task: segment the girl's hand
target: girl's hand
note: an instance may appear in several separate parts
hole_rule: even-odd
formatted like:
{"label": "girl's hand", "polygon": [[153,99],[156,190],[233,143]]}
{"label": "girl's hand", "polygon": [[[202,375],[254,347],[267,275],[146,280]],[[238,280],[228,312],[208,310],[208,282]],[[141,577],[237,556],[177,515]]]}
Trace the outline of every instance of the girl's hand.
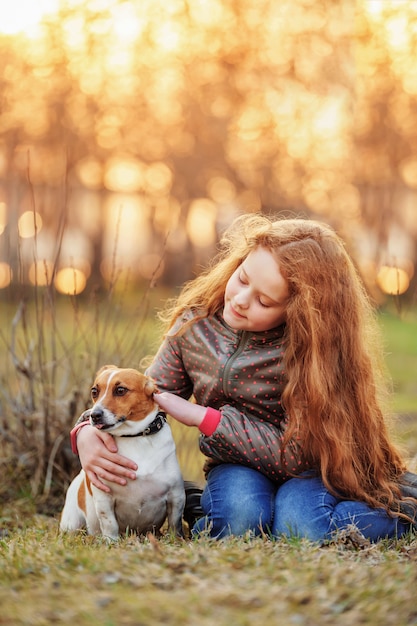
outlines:
{"label": "girl's hand", "polygon": [[88,424],[79,430],[77,437],[77,447],[81,464],[88,477],[93,485],[105,492],[110,493],[111,489],[99,479],[104,479],[124,486],[127,482],[126,478],[134,480],[136,477],[135,471],[137,467],[136,463],[125,457],[117,453],[117,446],[113,436],[108,433],[102,432]]}
{"label": "girl's hand", "polygon": [[206,413],[206,408],[184,399],[174,394],[166,392],[163,392],[154,394],[154,400],[161,408],[178,421],[187,426],[194,426],[199,427]]}

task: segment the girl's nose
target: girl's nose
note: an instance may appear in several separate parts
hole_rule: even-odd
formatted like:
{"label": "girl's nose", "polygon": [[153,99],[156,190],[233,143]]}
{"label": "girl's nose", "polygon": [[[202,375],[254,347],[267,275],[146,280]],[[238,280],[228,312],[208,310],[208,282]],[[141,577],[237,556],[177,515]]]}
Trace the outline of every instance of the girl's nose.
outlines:
{"label": "girl's nose", "polygon": [[239,293],[235,295],[234,300],[235,304],[240,308],[244,309],[248,307],[248,301],[249,303],[248,295],[245,290],[240,290]]}

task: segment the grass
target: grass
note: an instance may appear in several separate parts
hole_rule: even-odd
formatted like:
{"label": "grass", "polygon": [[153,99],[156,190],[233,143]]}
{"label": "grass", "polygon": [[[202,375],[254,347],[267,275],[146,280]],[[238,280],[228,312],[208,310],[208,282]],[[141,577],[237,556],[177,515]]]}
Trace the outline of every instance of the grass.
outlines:
{"label": "grass", "polygon": [[417,317],[416,313],[405,315],[401,319],[396,315],[385,311],[379,316],[386,341],[386,356],[388,367],[394,382],[394,410],[400,414],[409,414],[417,417]]}
{"label": "grass", "polygon": [[410,462],[413,469],[417,469],[417,316],[414,310],[399,317],[398,314],[387,311],[382,311],[379,317],[386,343],[386,358],[388,367],[394,384],[393,409],[397,416],[396,433],[400,443],[404,446],[406,451],[411,458]]}
{"label": "grass", "polygon": [[271,623],[317,625],[372,624],[400,626],[417,622],[415,591],[417,579],[417,540],[411,540],[374,545],[348,545],[343,541],[321,548],[303,541],[272,541],[262,538],[232,538],[218,542],[202,538],[198,543],[182,542],[168,538],[159,541],[126,537],[117,544],[108,546],[99,539],[78,535],[62,536],[57,533],[57,524],[51,518],[37,517],[34,522],[0,542],[0,625],[18,625],[71,624],[103,626],[176,624],[210,626],[214,623],[236,626]]}

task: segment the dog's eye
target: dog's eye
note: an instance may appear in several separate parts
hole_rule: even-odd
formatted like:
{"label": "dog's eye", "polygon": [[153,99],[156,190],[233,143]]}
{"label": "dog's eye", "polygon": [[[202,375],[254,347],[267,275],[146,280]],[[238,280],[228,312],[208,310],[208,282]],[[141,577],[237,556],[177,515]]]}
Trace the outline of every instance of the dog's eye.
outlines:
{"label": "dog's eye", "polygon": [[91,395],[92,399],[98,398],[97,397],[99,392],[97,387],[92,387],[91,390]]}
{"label": "dog's eye", "polygon": [[123,396],[129,390],[125,387],[121,386],[117,386],[114,391],[114,395],[119,396]]}

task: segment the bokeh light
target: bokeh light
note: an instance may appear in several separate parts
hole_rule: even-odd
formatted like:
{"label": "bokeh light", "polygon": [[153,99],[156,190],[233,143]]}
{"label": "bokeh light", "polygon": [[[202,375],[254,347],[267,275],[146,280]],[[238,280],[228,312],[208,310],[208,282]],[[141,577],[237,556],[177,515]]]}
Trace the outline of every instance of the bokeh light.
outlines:
{"label": "bokeh light", "polygon": [[18,221],[18,229],[20,237],[25,238],[30,238],[35,236],[35,234],[39,233],[42,228],[43,223],[41,215],[37,212],[31,211],[25,211],[20,217]]}
{"label": "bokeh light", "polygon": [[80,181],[87,189],[98,189],[102,188],[103,182],[103,169],[101,163],[96,158],[90,157],[86,157],[85,159],[81,159],[77,164],[76,170]]}
{"label": "bokeh light", "polygon": [[162,162],[154,162],[145,170],[145,178],[148,191],[152,194],[161,195],[168,194],[171,188],[172,182],[172,172],[168,166]]}
{"label": "bokeh light", "polygon": [[6,287],[11,283],[12,277],[12,272],[11,268],[9,264],[5,262],[0,262],[0,289],[2,289]]}
{"label": "bokeh light", "polygon": [[409,287],[410,279],[406,271],[398,267],[386,266],[382,266],[377,275],[377,283],[383,292],[390,295],[400,295],[406,292]]}
{"label": "bokeh light", "polygon": [[12,3],[4,2],[0,3],[0,31],[5,34],[9,35],[13,35],[20,32],[24,32],[29,36],[38,34],[38,27],[41,20],[46,14],[55,12],[58,8],[59,0],[36,0],[36,3],[32,0],[14,0]]}
{"label": "bokeh light", "polygon": [[104,177],[104,184],[106,188],[112,191],[131,193],[140,191],[144,187],[145,171],[145,165],[136,160],[125,158],[114,157],[107,162]]}
{"label": "bokeh light", "polygon": [[59,270],[56,275],[54,283],[58,292],[68,295],[77,295],[83,292],[86,286],[87,279],[84,273],[80,270],[74,268],[68,267]]}
{"label": "bokeh light", "polygon": [[136,195],[118,194],[112,194],[107,200],[105,207],[105,215],[106,231],[103,238],[103,258],[109,257],[114,259],[114,264],[117,269],[129,267],[133,269],[137,266],[138,258],[146,251],[151,239],[150,227],[152,214],[152,210],[146,199]]}
{"label": "bokeh light", "polygon": [[217,214],[216,205],[210,200],[206,198],[201,198],[194,201],[193,202],[190,207],[186,226],[191,240],[194,245],[198,247],[204,247],[209,245],[214,241],[215,235],[215,222]]}
{"label": "bokeh light", "polygon": [[417,155],[416,157],[412,157],[405,160],[400,163],[400,174],[404,182],[411,188],[417,189]]}
{"label": "bokeh light", "polygon": [[6,203],[4,202],[0,202],[0,235],[4,232],[7,222],[7,210]]}
{"label": "bokeh light", "polygon": [[234,183],[223,177],[219,176],[215,176],[208,181],[207,189],[209,195],[217,204],[226,204],[234,201],[236,197],[236,188]]}

